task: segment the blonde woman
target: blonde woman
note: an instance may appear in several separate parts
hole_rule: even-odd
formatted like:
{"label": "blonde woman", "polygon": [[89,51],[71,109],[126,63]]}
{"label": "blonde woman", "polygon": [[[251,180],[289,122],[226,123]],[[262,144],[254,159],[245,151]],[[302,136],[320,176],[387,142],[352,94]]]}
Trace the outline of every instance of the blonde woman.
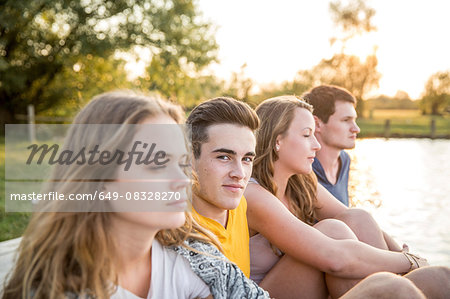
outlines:
{"label": "blonde woman", "polygon": [[[244,194],[248,202],[247,214],[250,236],[251,277],[276,298],[325,298],[329,295],[334,298],[340,297],[361,279],[374,272],[385,271],[396,273],[405,273],[427,264],[426,260],[405,252],[395,252],[384,250],[389,248],[382,233],[372,218],[362,211],[353,212],[341,204],[317,183],[311,167],[316,152],[321,147],[314,136],[315,125],[311,106],[303,101],[293,96],[282,96],[264,101],[255,109],[262,123],[257,133],[256,157],[253,167],[253,177]],[[367,219],[362,228],[361,238],[344,223],[334,219],[340,217],[358,226],[358,218]],[[376,248],[357,241],[365,238]],[[421,284],[430,285],[433,279],[421,280]],[[433,269],[437,272],[442,271],[448,276],[448,269]]]}
{"label": "blonde woman", "polygon": [[[20,244],[17,261],[3,291],[3,298],[61,298],[65,297],[126,298],[219,298],[233,297],[266,298],[267,294],[244,276],[237,266],[229,262],[212,244],[220,246],[213,236],[194,222],[189,212],[185,212],[188,202],[186,187],[190,184],[185,168],[189,160],[182,130],[177,126],[183,119],[180,107],[158,99],[122,92],[114,92],[100,95],[92,100],[77,116],[66,140],[65,149],[80,150],[85,146],[100,145],[98,151],[117,149],[119,154],[128,153],[137,160],[139,150],[153,143],[158,147],[163,147],[164,153],[155,151],[149,158],[150,164],[134,163],[86,163],[87,159],[68,165],[58,165],[52,174],[50,186],[65,193],[80,194],[102,193],[106,197],[103,202],[64,206],[45,206],[46,212],[34,214]],[[148,190],[157,190],[171,192],[179,195],[176,201],[161,201],[130,206],[130,201],[118,199],[105,203],[107,194],[119,197],[126,197],[143,194],[150,196]]]}

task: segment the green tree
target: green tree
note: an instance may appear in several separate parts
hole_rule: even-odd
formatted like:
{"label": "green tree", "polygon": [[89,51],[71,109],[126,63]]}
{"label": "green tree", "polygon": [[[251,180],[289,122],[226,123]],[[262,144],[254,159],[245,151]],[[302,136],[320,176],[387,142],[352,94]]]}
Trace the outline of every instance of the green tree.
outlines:
{"label": "green tree", "polygon": [[333,37],[329,39],[332,45],[340,45],[340,47],[332,57],[328,59],[323,59],[315,66],[312,69],[299,71],[293,81],[288,81],[283,83],[279,86],[271,86],[262,90],[256,97],[258,101],[274,96],[285,94],[293,94],[300,95],[311,87],[323,84],[334,84],[348,89],[356,98],[358,102],[357,109],[358,114],[363,118],[364,100],[368,93],[378,86],[381,75],[377,70],[378,61],[376,55],[376,47],[372,54],[367,56],[363,62],[358,56],[346,54],[346,46],[349,41],[362,35],[377,30],[373,23],[374,9],[368,6],[364,0],[351,0],[344,3],[340,1],[331,1],[329,7],[331,16],[335,26],[335,31]]}
{"label": "green tree", "polygon": [[421,108],[423,113],[426,114],[439,115],[443,112],[449,110],[450,104],[450,71],[441,71],[433,74],[428,80],[425,85],[425,89],[421,101]]}
{"label": "green tree", "polygon": [[219,94],[224,85],[212,75],[203,75],[198,73],[192,66],[185,63],[168,55],[161,54],[153,57],[151,62],[147,70],[147,75],[139,81],[142,88],[157,92],[164,97],[175,101],[189,109],[193,108],[197,104],[201,101],[211,98]]}
{"label": "green tree", "polygon": [[376,68],[378,63],[376,55],[367,56],[365,61],[361,61],[358,56],[342,54],[336,54],[330,59],[324,59],[310,71],[310,78],[312,78],[313,85],[324,84],[331,84],[343,87],[350,91],[354,95],[358,102],[357,111],[362,118],[364,108],[363,101],[368,93],[376,87],[378,87],[379,80],[381,76]]}
{"label": "green tree", "polygon": [[258,93],[252,96],[250,101],[253,103],[258,104],[264,100],[270,98],[283,95],[294,95],[299,96],[312,87],[312,82],[311,73],[308,71],[299,71],[293,81],[285,81],[280,84],[272,84],[264,86]]}
{"label": "green tree", "polygon": [[378,86],[380,75],[376,68],[378,63],[375,47],[373,53],[367,56],[363,63],[357,56],[346,54],[346,45],[350,40],[371,32],[376,31],[376,27],[373,23],[373,18],[376,12],[374,9],[367,5],[366,0],[351,0],[344,3],[340,1],[331,1],[329,7],[332,19],[335,26],[335,35],[330,40],[331,44],[337,43],[341,46],[340,51],[331,58],[322,60],[313,70],[320,72],[318,76],[321,83],[327,83],[339,85],[349,90],[356,98],[358,102],[357,111],[360,117],[364,117],[364,100],[366,95],[369,91]]}
{"label": "green tree", "polygon": [[250,93],[254,83],[253,83],[252,79],[248,78],[245,73],[245,69],[247,68],[247,64],[245,62],[240,68],[239,72],[233,72],[230,80],[224,90],[224,95],[229,96],[234,98],[245,102],[250,103]]}
{"label": "green tree", "polygon": [[331,43],[340,42],[342,47],[341,52],[344,52],[346,43],[351,39],[369,32],[376,31],[376,28],[372,22],[374,16],[376,12],[375,10],[367,5],[365,0],[351,0],[344,3],[341,1],[333,1],[329,3],[329,8],[333,22],[335,26],[335,36],[330,39]]}
{"label": "green tree", "polygon": [[374,98],[366,100],[366,106],[368,110],[387,109],[406,109],[417,110],[419,107],[418,102],[420,101],[415,101],[411,100],[409,96],[406,92],[399,90],[394,97],[390,97],[385,95],[380,95]]}
{"label": "green tree", "polygon": [[127,73],[124,68],[125,61],[117,59],[106,59],[89,54],[71,62],[64,66],[61,72],[56,75],[54,80],[44,90],[41,97],[46,100],[57,94],[62,100],[57,104],[51,101],[42,101],[36,110],[42,111],[41,115],[50,116],[59,116],[70,117],[74,115],[93,97],[103,92],[118,89],[130,89],[136,87],[133,83],[127,80]]}
{"label": "green tree", "polygon": [[118,0],[112,1],[88,0],[82,1],[60,0],[12,1],[1,1],[0,8],[0,111],[2,126],[6,122],[14,122],[14,115],[26,111],[27,104],[34,104],[37,112],[44,111],[66,99],[48,88],[57,80],[64,77],[63,73],[73,68],[75,64],[86,61],[85,56],[90,55],[108,60],[119,49],[126,50],[138,45],[150,48],[155,56],[165,56],[169,62],[178,61],[196,71],[216,59],[217,45],[213,36],[212,25],[200,19],[198,9],[193,0]]}

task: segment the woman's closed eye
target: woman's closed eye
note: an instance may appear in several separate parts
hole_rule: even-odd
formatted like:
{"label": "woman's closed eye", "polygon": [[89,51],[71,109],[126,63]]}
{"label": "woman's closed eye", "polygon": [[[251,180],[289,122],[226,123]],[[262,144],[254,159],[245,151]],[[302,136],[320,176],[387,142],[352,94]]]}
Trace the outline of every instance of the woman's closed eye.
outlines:
{"label": "woman's closed eye", "polygon": [[314,131],[312,130],[314,129],[309,128],[305,128],[300,132],[302,132],[302,136],[306,138],[307,138],[311,137]]}

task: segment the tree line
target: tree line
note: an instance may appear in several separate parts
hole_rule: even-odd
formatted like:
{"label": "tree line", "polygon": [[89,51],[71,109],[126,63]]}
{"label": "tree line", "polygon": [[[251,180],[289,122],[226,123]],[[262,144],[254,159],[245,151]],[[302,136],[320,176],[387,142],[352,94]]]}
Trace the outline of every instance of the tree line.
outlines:
{"label": "tree line", "polygon": [[[257,94],[251,94],[253,81],[245,76],[245,65],[226,82],[204,72],[205,67],[217,60],[218,47],[215,37],[214,24],[204,20],[194,0],[94,0],[86,1],[62,0],[8,1],[0,2],[0,114],[1,124],[17,122],[16,114],[24,114],[28,105],[33,104],[37,114],[71,116],[94,95],[107,90],[127,88],[151,91],[178,102],[189,109],[200,101],[220,94],[231,96],[255,104],[267,97],[286,93],[299,95],[314,85],[326,83],[339,85],[351,91],[359,101],[358,112],[362,115],[367,94],[378,86],[380,75],[376,68],[378,63],[376,50],[363,61],[356,56],[345,53],[347,42],[351,39],[376,29],[372,22],[375,11],[362,0],[353,0],[344,5],[337,1],[330,2],[330,14],[337,28],[329,43],[338,50],[332,58],[322,60],[310,70],[300,70],[293,80],[264,88]],[[424,113],[439,114],[450,108],[450,71],[443,71],[432,75],[426,85],[420,107]],[[129,80],[129,74],[124,68],[125,62],[118,53],[138,56],[143,54],[138,48],[146,48],[151,58],[143,76]]]}

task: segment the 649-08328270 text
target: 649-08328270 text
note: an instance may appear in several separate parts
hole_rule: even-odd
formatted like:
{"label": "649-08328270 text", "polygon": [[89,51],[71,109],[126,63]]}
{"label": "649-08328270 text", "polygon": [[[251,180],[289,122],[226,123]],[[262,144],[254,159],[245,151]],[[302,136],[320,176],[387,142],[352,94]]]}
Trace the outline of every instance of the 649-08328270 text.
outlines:
{"label": "649-08328270 text", "polygon": [[64,193],[51,191],[46,193],[38,193],[34,192],[30,193],[11,193],[9,199],[13,201],[62,201],[67,200],[71,201],[76,200],[76,201],[109,200],[114,200],[125,199],[129,201],[132,200],[151,200],[161,201],[180,200],[181,198],[181,192],[125,192],[123,195],[118,192],[99,192],[83,194],[77,193],[64,194]]}

